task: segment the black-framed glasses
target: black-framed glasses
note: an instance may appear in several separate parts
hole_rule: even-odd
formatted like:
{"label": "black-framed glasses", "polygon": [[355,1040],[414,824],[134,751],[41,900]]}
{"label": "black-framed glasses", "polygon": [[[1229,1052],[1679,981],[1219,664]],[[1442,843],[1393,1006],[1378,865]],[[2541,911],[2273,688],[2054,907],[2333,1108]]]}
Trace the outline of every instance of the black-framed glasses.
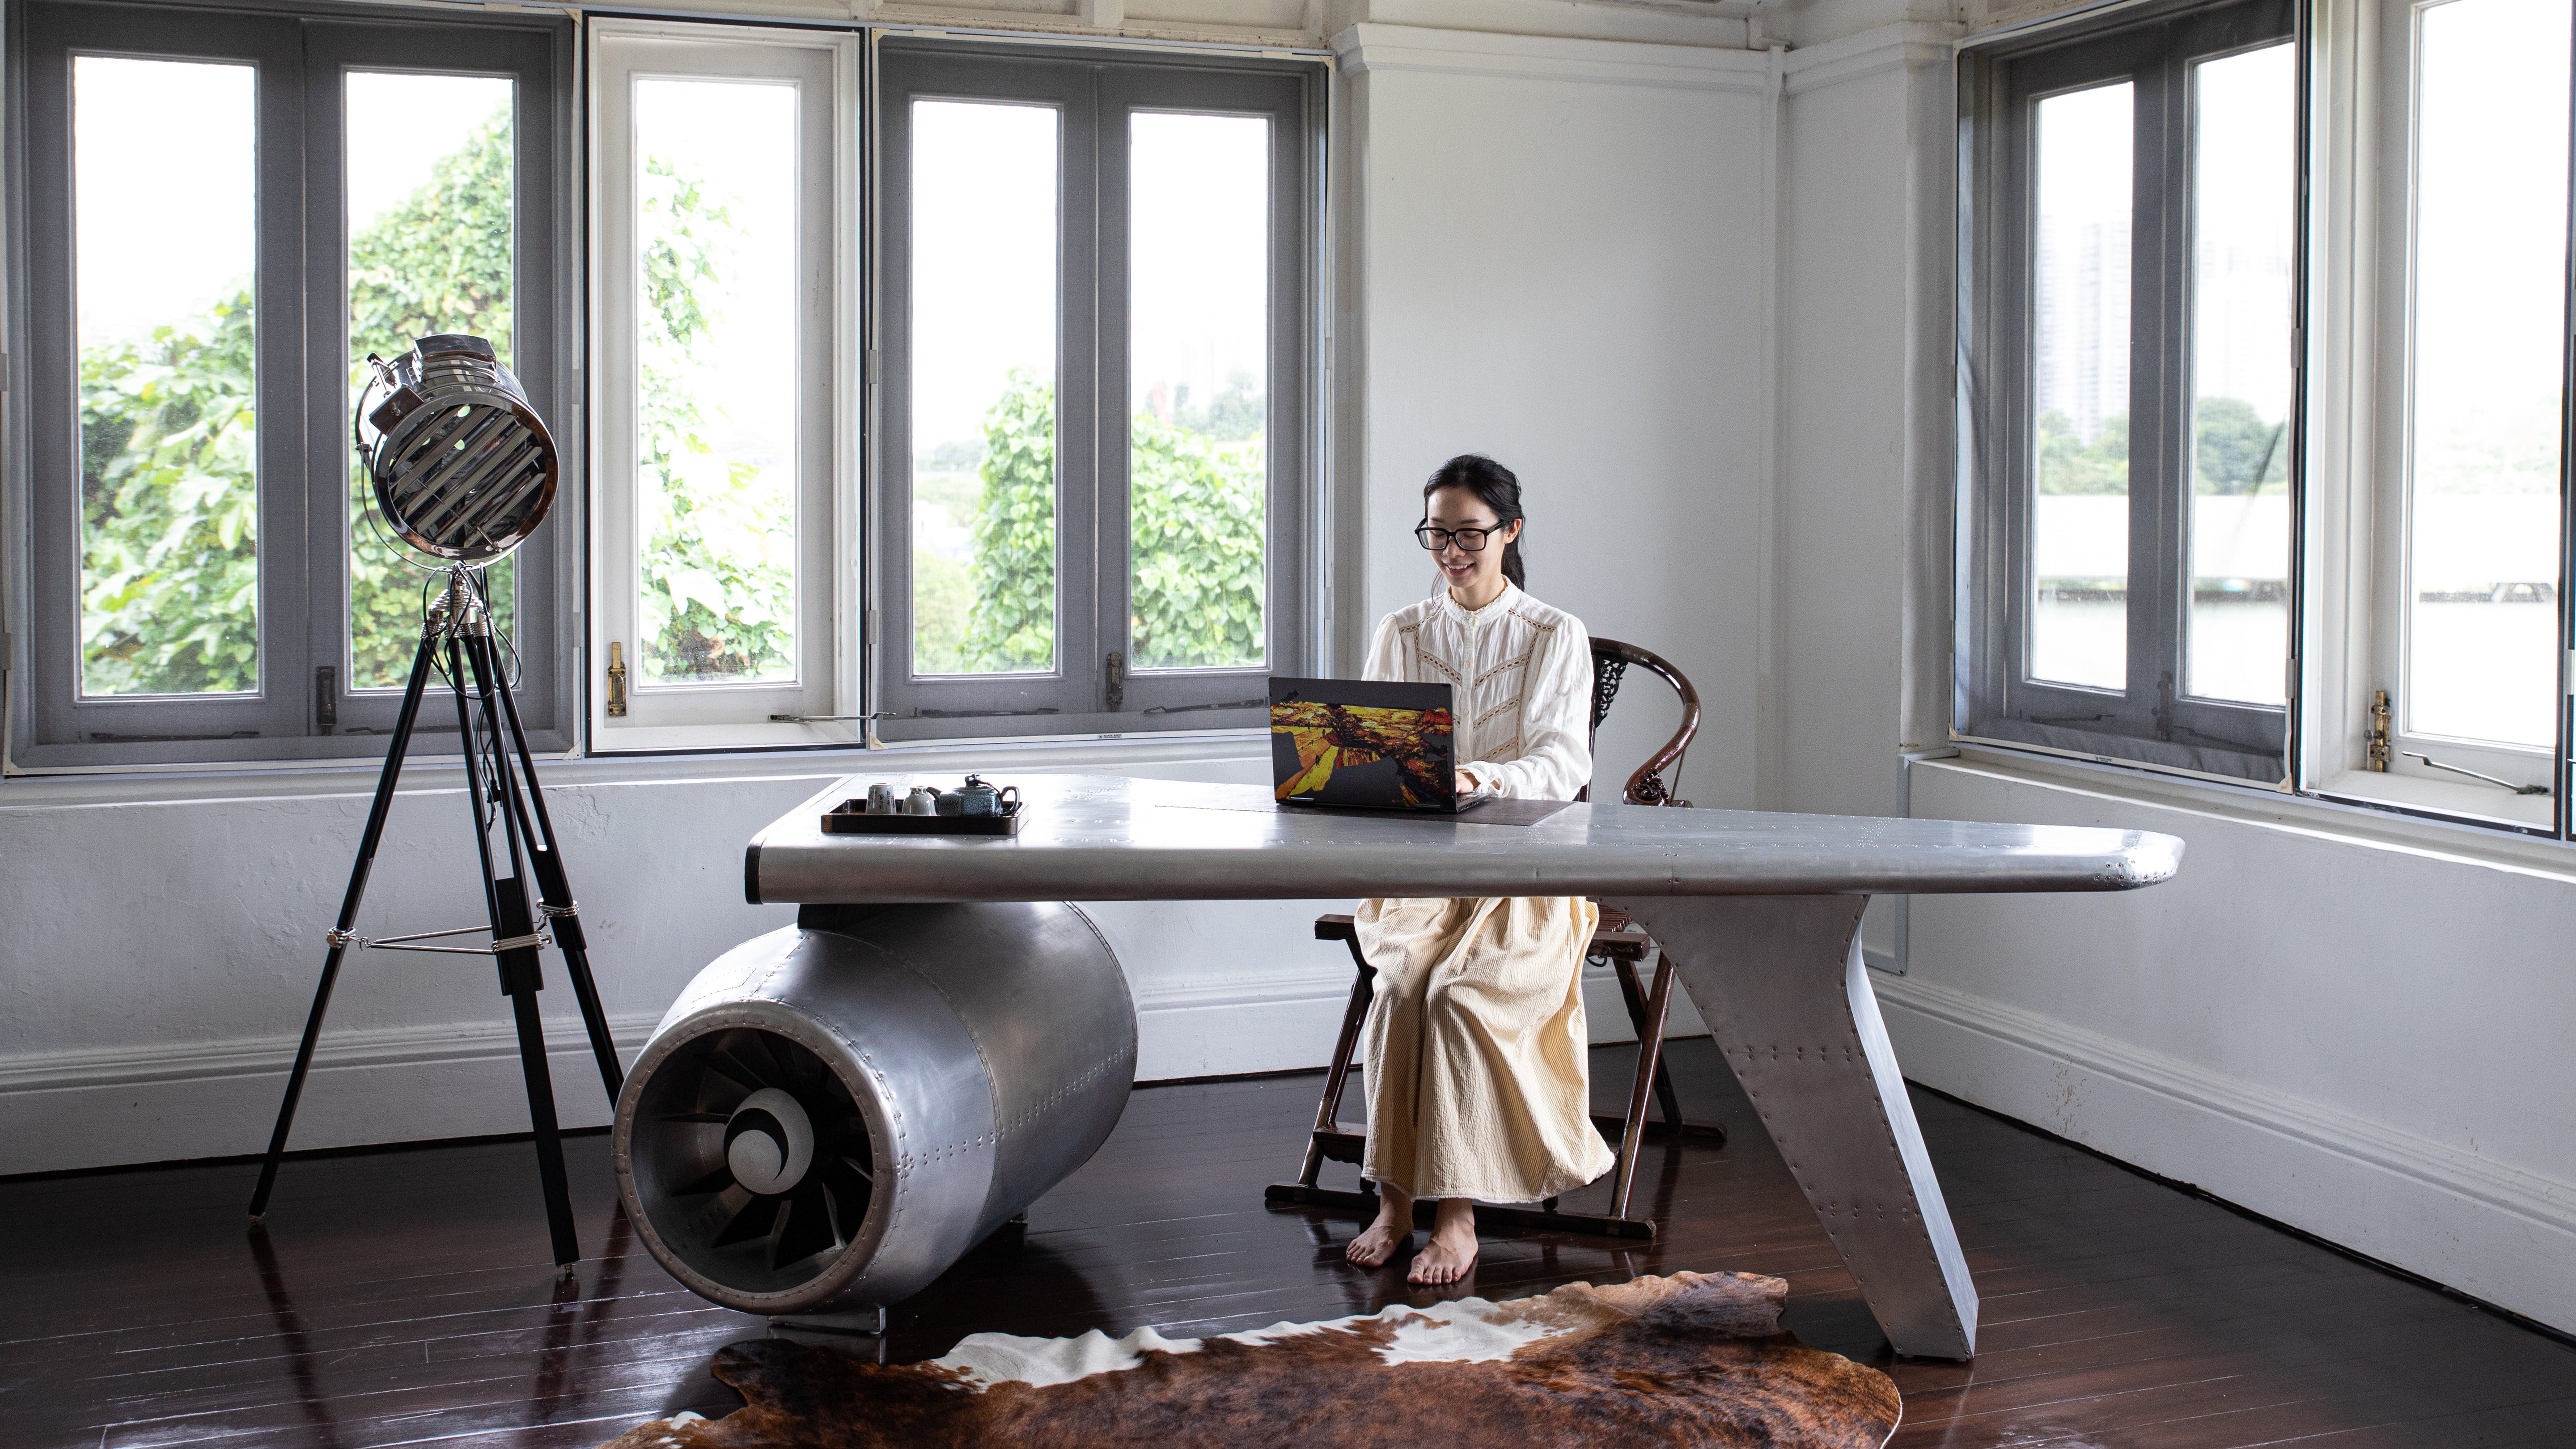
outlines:
{"label": "black-framed glasses", "polygon": [[1423,524],[1414,529],[1414,535],[1424,550],[1436,551],[1453,543],[1464,552],[1480,552],[1485,548],[1490,535],[1500,530],[1477,527],[1452,530]]}

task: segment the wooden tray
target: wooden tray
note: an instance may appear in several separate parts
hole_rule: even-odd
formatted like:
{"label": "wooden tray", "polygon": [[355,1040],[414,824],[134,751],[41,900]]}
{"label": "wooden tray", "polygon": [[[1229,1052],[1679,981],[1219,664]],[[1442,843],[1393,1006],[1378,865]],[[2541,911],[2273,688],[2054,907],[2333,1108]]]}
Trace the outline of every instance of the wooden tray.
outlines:
{"label": "wooden tray", "polygon": [[1021,802],[1012,802],[1003,814],[987,816],[892,814],[874,815],[865,812],[865,797],[852,798],[821,816],[821,829],[825,834],[1000,837],[1018,835],[1025,812]]}

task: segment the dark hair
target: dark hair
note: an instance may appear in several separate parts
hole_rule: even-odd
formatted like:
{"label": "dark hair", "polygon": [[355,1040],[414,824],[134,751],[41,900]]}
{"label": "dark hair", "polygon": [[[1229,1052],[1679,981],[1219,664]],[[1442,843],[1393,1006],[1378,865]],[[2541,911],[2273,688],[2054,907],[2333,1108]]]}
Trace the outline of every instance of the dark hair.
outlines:
{"label": "dark hair", "polygon": [[[1514,472],[1482,454],[1462,454],[1441,465],[1423,487],[1425,501],[1436,491],[1450,487],[1470,491],[1493,513],[1498,526],[1507,527],[1524,519],[1520,485]],[[1500,571],[1512,585],[1526,589],[1525,571],[1518,541],[1505,544]]]}

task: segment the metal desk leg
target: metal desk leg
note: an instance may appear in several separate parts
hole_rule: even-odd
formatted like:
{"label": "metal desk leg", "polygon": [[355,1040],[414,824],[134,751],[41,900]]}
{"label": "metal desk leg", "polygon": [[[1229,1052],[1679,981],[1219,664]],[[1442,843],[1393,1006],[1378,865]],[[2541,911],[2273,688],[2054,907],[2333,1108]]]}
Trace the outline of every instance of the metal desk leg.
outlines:
{"label": "metal desk leg", "polygon": [[1978,1302],[1862,961],[1857,931],[1866,897],[1633,897],[1618,903],[1665,947],[1738,1078],[1898,1354],[1963,1360],[1973,1355]]}

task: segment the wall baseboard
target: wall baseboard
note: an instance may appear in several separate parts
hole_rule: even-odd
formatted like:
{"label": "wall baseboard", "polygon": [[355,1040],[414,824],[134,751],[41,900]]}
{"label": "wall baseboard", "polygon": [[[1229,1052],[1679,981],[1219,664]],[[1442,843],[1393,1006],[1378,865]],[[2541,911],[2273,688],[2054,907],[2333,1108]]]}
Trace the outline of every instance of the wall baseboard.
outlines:
{"label": "wall baseboard", "polygon": [[[298,1038],[277,1036],[0,1057],[0,1175],[257,1154],[264,1149]],[[505,1020],[326,1031],[291,1141],[298,1149],[360,1146],[525,1132],[526,1114],[514,1031]],[[1349,969],[1338,966],[1254,980],[1147,989],[1138,993],[1140,1081],[1321,1069],[1331,1051],[1350,989]],[[546,1020],[557,1113],[566,1128],[603,1126],[611,1119],[577,1017]],[[1586,973],[1587,1012],[1596,1044],[1634,1040],[1610,973]],[[612,1017],[612,1034],[623,1059],[633,1060],[659,1016]],[[1705,1031],[1685,996],[1676,996],[1668,1034],[1687,1037]]]}
{"label": "wall baseboard", "polygon": [[[298,1039],[292,1035],[18,1056],[0,1059],[0,1175],[253,1154],[264,1151]],[[290,1141],[294,1148],[344,1147],[526,1132],[527,1115],[514,1029],[505,1021],[325,1031]],[[557,1113],[565,1128],[605,1126],[612,1114],[577,1016],[545,1021]],[[611,1034],[623,1057],[632,1060],[659,1017],[612,1017]]]}
{"label": "wall baseboard", "polygon": [[[0,1057],[0,1175],[254,1154],[264,1150],[298,1038],[276,1036]],[[524,1132],[527,1126],[514,1031],[506,1020],[325,1031],[291,1142],[297,1148],[344,1147]],[[1139,993],[1139,1080],[1318,1069],[1330,1053],[1350,985],[1345,969]],[[611,1117],[577,1017],[545,1022],[558,1115],[566,1128],[605,1125]],[[633,1060],[659,1016],[612,1017],[612,1034],[624,1060]]]}
{"label": "wall baseboard", "polygon": [[2561,1330],[2576,1329],[2576,1185],[2520,1171],[2468,1152],[2051,1018],[1923,980],[1877,976],[1873,981],[1909,1078],[1984,1107]]}

